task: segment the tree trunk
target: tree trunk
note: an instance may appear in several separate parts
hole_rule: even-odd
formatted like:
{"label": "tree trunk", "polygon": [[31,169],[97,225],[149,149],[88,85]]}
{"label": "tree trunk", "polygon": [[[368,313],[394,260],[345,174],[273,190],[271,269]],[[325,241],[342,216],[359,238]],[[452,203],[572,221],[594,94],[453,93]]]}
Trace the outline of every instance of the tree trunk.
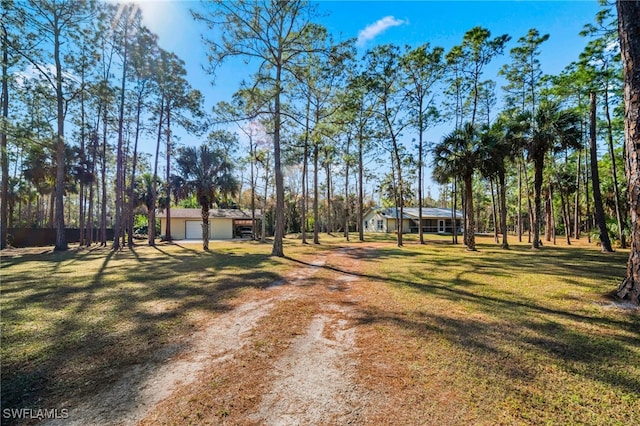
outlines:
{"label": "tree trunk", "polygon": [[170,209],[171,201],[170,173],[171,157],[171,120],[170,122],[171,105],[170,101],[167,101],[166,106],[167,121],[166,134],[166,179],[165,183],[167,200],[165,216],[166,221],[164,241],[170,242],[172,241],[171,230],[171,213]]}
{"label": "tree trunk", "polygon": [[579,240],[580,236],[580,207],[579,203],[580,187],[581,163],[581,154],[582,150],[580,148],[578,151],[576,179],[575,207],[574,210],[574,238]]}
{"label": "tree trunk", "polygon": [[319,159],[319,151],[318,142],[319,141],[315,140],[313,150],[314,174],[313,190],[314,190],[313,212],[314,216],[313,239],[313,244],[319,244],[319,181],[318,173]]}
{"label": "tree trunk", "polygon": [[499,173],[499,195],[500,211],[501,219],[500,221],[502,237],[502,249],[509,249],[509,245],[507,241],[507,219],[506,196],[506,190],[505,177],[504,173]]}
{"label": "tree trunk", "polygon": [[454,177],[452,195],[452,227],[453,225],[452,234],[452,244],[458,244],[458,235],[457,212],[457,179],[458,178]]}
{"label": "tree trunk", "polygon": [[399,146],[394,138],[393,146],[394,144],[394,151],[396,166],[398,169],[398,182],[396,203],[396,207],[399,207],[399,218],[397,221],[397,246],[402,248],[403,244],[403,218],[404,200],[402,170],[401,165],[402,167],[399,151]]}
{"label": "tree trunk", "polygon": [[468,251],[476,251],[475,238],[475,229],[473,205],[473,198],[472,175],[468,175],[464,177],[465,203],[466,218],[465,241],[466,246]]}
{"label": "tree trunk", "polygon": [[124,191],[123,166],[124,111],[125,105],[125,98],[128,45],[128,22],[124,30],[124,42],[121,87],[118,120],[118,132],[116,170],[115,207],[114,239],[112,246],[112,250],[118,250],[120,247],[120,238],[122,234],[123,226],[123,218],[124,202],[123,195]]}
{"label": "tree trunk", "polygon": [[[256,240],[257,232],[256,228],[257,223],[256,218],[256,183],[257,185],[255,174],[255,163],[256,159],[255,150],[256,149],[252,139],[253,135],[251,134],[249,135],[250,147],[250,168],[251,190],[251,202],[250,209],[251,207],[252,229],[252,240]],[[264,211],[263,213],[263,221],[264,219]]]}
{"label": "tree trunk", "polygon": [[132,162],[131,179],[128,193],[129,201],[128,233],[128,246],[133,248],[134,244],[133,240],[134,224],[134,212],[135,204],[134,200],[135,194],[135,186],[137,163],[137,155],[140,127],[140,120],[142,105],[142,99],[138,98],[136,113],[136,125],[134,139],[134,145]]}
{"label": "tree trunk", "polygon": [[347,137],[346,151],[345,172],[345,198],[344,205],[345,221],[344,236],[346,241],[349,241],[349,224],[350,220],[349,197],[349,175],[350,157],[350,153],[351,137],[349,134]]}
{"label": "tree trunk", "polygon": [[59,251],[63,251],[68,249],[65,232],[64,209],[65,158],[65,147],[64,135],[65,111],[62,85],[63,77],[60,48],[61,44],[58,22],[59,17],[56,13],[53,18],[56,21],[54,35],[54,56],[56,72],[55,82],[56,83],[57,122],[56,149],[56,161],[55,198],[55,215],[56,241],[54,250]]}
{"label": "tree trunk", "polygon": [[476,228],[475,228],[477,232],[487,232],[487,224],[483,225],[482,231],[480,231],[480,224],[482,223],[481,216],[481,210],[480,203],[476,203],[474,206],[475,212],[475,224]]}
{"label": "tree trunk", "polygon": [[80,159],[80,163],[82,170],[79,185],[78,197],[79,209],[79,246],[86,246],[85,237],[85,220],[86,216],[85,201],[86,185],[85,187],[86,168],[86,147],[85,138],[86,140],[85,127],[86,116],[85,109],[85,63],[83,63],[81,74],[80,110],[80,147],[79,151]]}
{"label": "tree trunk", "polygon": [[541,207],[541,198],[543,175],[544,159],[543,155],[537,155],[534,159],[534,201],[532,234],[532,248],[537,249],[541,247],[540,240]]}
{"label": "tree trunk", "polygon": [[204,251],[209,251],[209,204],[205,203],[201,205],[202,228],[202,232],[203,248]]}
{"label": "tree trunk", "polygon": [[363,177],[364,173],[363,154],[363,148],[362,133],[359,137],[358,152],[358,216],[358,221],[359,241],[363,242],[364,240],[363,207],[364,200],[363,187]]}
{"label": "tree trunk", "polygon": [[281,123],[280,108],[281,82],[282,66],[280,65],[282,60],[282,52],[278,51],[278,65],[276,71],[274,113],[274,165],[276,192],[276,204],[274,238],[272,253],[273,256],[284,257],[283,241],[285,228],[284,203],[284,186],[281,162],[280,129]]}
{"label": "tree trunk", "polygon": [[589,244],[591,241],[591,214],[590,209],[589,186],[589,159],[588,161],[589,156],[585,151],[584,160],[584,170],[585,168],[584,175],[585,198],[586,212],[586,227],[585,231],[587,232],[588,240]]}
{"label": "tree trunk", "polygon": [[494,240],[496,244],[499,244],[500,242],[498,234],[499,222],[498,224],[497,210],[493,180],[493,178],[489,178],[491,196],[492,206],[492,215],[494,234]]}
{"label": "tree trunk", "polygon": [[266,222],[265,217],[266,219],[267,202],[268,192],[269,176],[268,159],[265,163],[264,189],[263,206],[262,208],[263,212],[262,214],[263,218],[261,222],[261,242],[264,243],[266,242]]}
{"label": "tree trunk", "polygon": [[[568,211],[569,210],[568,193],[565,198],[565,189],[560,184],[559,191],[560,191],[561,209],[563,218],[563,222],[565,229],[565,234],[567,245],[571,245],[570,235],[570,231],[571,223]],[[555,226],[554,228],[554,235],[555,233]],[[554,218],[555,221],[555,215]]]}
{"label": "tree trunk", "polygon": [[518,192],[517,225],[517,233],[518,241],[522,243],[522,229],[523,231],[522,222],[522,168],[519,163],[517,172],[518,186]]}
{"label": "tree trunk", "polygon": [[553,245],[556,245],[556,227],[555,216],[556,218],[555,212],[552,201],[553,199],[553,187],[551,184],[549,190],[550,191],[549,195],[550,203],[550,221],[548,226],[549,226],[551,231],[553,243]]}
{"label": "tree trunk", "polygon": [[[419,227],[418,225],[419,241],[420,244],[425,244],[423,232],[423,217],[422,213],[423,203],[423,166],[424,154],[423,131],[424,126],[422,113],[420,113],[418,119],[418,160],[418,215]],[[422,102],[423,102],[422,96],[419,99],[419,111],[422,112],[423,108]]]}
{"label": "tree trunk", "polygon": [[[98,182],[92,182],[89,186],[88,202],[86,227],[85,244],[86,246],[90,246],[95,240],[94,231],[94,227],[95,222],[93,217],[94,213],[95,196],[94,191]],[[95,160],[95,155],[92,161],[93,163]]]}
{"label": "tree trunk", "polygon": [[626,1],[618,0],[616,3],[618,15],[618,27],[623,64],[625,87],[624,93],[625,109],[625,144],[626,160],[625,167],[628,186],[631,226],[631,233],[630,252],[626,276],[618,290],[618,296],[622,298],[628,297],[636,303],[640,303],[640,224],[639,220],[640,212],[640,69],[638,65],[640,61],[640,1]]}
{"label": "tree trunk", "polygon": [[[569,189],[564,186],[565,185],[559,184],[562,201],[564,204],[564,214],[563,218],[565,225],[565,232],[568,237],[573,238],[573,228],[572,226],[573,222],[571,216],[571,207]],[[565,165],[568,165],[568,160],[569,159],[565,158]]]}
{"label": "tree trunk", "polygon": [[596,116],[596,93],[592,91],[590,94],[590,146],[591,166],[592,182],[594,201],[595,217],[600,233],[601,250],[608,253],[613,252],[606,225],[606,221],[600,188],[597,154]]}
{"label": "tree trunk", "polygon": [[627,248],[624,232],[624,222],[622,218],[622,211],[620,203],[620,198],[618,186],[617,168],[614,150],[612,126],[609,105],[609,96],[608,89],[605,85],[604,89],[605,101],[605,112],[607,123],[607,135],[609,152],[611,159],[611,169],[613,181],[614,197],[617,225],[618,223],[618,235],[621,247],[623,249]]}
{"label": "tree trunk", "polygon": [[156,145],[154,165],[153,181],[152,182],[151,207],[148,211],[148,244],[151,246],[155,246],[156,230],[156,216],[155,212],[157,205],[157,197],[158,193],[157,189],[158,169],[159,155],[162,133],[162,129],[164,110],[164,94],[160,101],[160,111],[158,123],[158,128]]}
{"label": "tree trunk", "polygon": [[523,171],[525,183],[525,189],[527,202],[527,206],[529,218],[529,226],[527,230],[528,236],[528,242],[531,243],[532,241],[532,225],[534,221],[534,213],[532,204],[531,199],[531,193],[530,189],[527,169],[527,165],[523,158],[522,163]]}
{"label": "tree trunk", "polygon": [[97,169],[96,167],[98,156],[99,143],[98,132],[99,126],[100,114],[98,111],[97,118],[97,122],[92,135],[90,154],[91,159],[89,164],[91,165],[90,172],[94,178],[89,186],[88,205],[86,239],[86,245],[88,246],[97,241],[97,234],[93,234],[96,228],[96,218],[94,217],[95,201],[98,185],[98,180],[95,178]]}
{"label": "tree trunk", "polygon": [[[0,249],[7,248],[8,216],[7,206],[8,194],[8,181],[9,177],[7,151],[7,133],[4,131],[5,127],[0,125],[0,168],[2,169],[1,176],[0,213]],[[7,31],[2,23],[2,80],[1,84],[2,86],[0,103],[2,106],[2,118],[3,122],[7,122],[8,116],[8,104],[9,100],[8,83],[8,48]]]}
{"label": "tree trunk", "polygon": [[327,186],[326,190],[327,192],[327,217],[326,230],[329,235],[333,232],[332,209],[331,196],[332,191],[332,187],[331,170],[329,158],[325,158],[326,162],[325,170]]}
{"label": "tree trunk", "polygon": [[107,240],[106,236],[107,224],[107,189],[106,183],[107,143],[108,128],[107,119],[107,105],[104,105],[103,118],[103,136],[101,157],[101,213],[100,245],[106,248]]}
{"label": "tree trunk", "polygon": [[307,206],[308,194],[308,177],[309,143],[310,123],[309,124],[310,116],[310,97],[307,96],[306,110],[305,119],[306,117],[305,128],[305,134],[303,152],[302,190],[301,222],[301,235],[303,244],[307,244],[306,227],[307,229],[307,212],[308,204]]}
{"label": "tree trunk", "polygon": [[549,185],[549,193],[545,200],[545,214],[546,218],[545,222],[546,224],[545,235],[545,239],[547,242],[551,242],[552,234],[552,194],[552,187],[553,186]]}

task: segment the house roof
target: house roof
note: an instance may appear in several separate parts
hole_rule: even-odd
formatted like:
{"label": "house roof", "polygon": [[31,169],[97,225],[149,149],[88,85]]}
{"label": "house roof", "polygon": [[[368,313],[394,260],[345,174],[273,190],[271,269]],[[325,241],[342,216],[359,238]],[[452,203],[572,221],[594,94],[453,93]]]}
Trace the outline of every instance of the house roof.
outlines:
{"label": "house roof", "polygon": [[[396,211],[396,208],[384,208],[386,209],[381,209],[376,211],[381,215],[389,218],[394,219],[398,216],[399,212]],[[412,219],[412,216],[408,215],[406,209],[404,209],[403,212],[403,219]]]}
{"label": "house roof", "polygon": [[[451,209],[439,208],[422,208],[422,215],[423,219],[436,218],[450,219],[452,215]],[[413,219],[417,220],[419,216],[419,209],[412,207],[405,207],[403,210],[403,219]],[[385,208],[378,211],[381,215],[394,219],[397,215],[396,208]],[[463,216],[462,212],[456,210],[456,217],[461,220]]]}
{"label": "house roof", "polygon": [[[251,210],[237,209],[209,209],[209,218],[245,219],[251,219]],[[171,208],[171,218],[190,219],[201,219],[201,209],[197,208]],[[166,218],[166,211],[163,210],[157,213],[157,218]],[[261,219],[262,214],[260,209],[256,209],[255,216],[257,219]]]}

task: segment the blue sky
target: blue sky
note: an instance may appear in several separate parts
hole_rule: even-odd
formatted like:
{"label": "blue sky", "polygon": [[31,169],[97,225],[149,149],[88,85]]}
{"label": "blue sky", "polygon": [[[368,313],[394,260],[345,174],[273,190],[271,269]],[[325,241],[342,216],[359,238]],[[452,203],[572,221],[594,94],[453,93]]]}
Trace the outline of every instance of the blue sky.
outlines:
{"label": "blue sky", "polygon": [[[490,30],[493,36],[508,34],[512,37],[504,56],[495,60],[482,78],[498,80],[497,70],[508,58],[508,50],[515,46],[518,38],[525,35],[530,28],[537,28],[541,34],[550,34],[549,40],[542,45],[541,61],[544,74],[557,74],[578,57],[587,41],[578,34],[585,24],[592,22],[600,7],[596,0],[585,1],[323,1],[319,1],[320,21],[336,39],[358,38],[359,53],[363,54],[367,49],[379,44],[390,43],[415,46],[428,42],[433,46],[441,46],[447,50],[460,43],[465,32],[475,26],[482,26]],[[187,76],[193,87],[203,91],[208,110],[219,101],[228,100],[253,64],[248,67],[240,60],[233,60],[223,64],[215,78],[215,85],[211,85],[212,77],[201,70],[207,56],[199,38],[207,29],[191,19],[189,9],[201,6],[197,1],[169,1],[146,0],[138,2],[143,10],[145,22],[158,36],[161,47],[174,52],[186,62]],[[436,142],[448,129],[446,125],[435,129],[427,138]],[[184,135],[181,142],[187,144],[200,144]],[[432,188],[433,196],[437,191]]]}
{"label": "blue sky", "polygon": [[[549,33],[551,38],[543,45],[541,58],[544,73],[556,74],[577,57],[586,43],[585,39],[578,35],[584,24],[592,22],[596,13],[600,8],[596,0],[584,1],[330,1],[319,1],[319,10],[323,16],[318,20],[338,39],[357,38],[361,31],[383,19],[392,19],[396,26],[390,26],[359,46],[360,53],[378,44],[391,43],[416,46],[425,42],[448,49],[461,41],[465,31],[479,25],[488,28],[494,36],[507,33],[513,37],[507,50],[531,28],[537,28],[542,34]],[[159,37],[160,44],[164,49],[172,51],[185,60],[191,84],[205,93],[208,106],[227,98],[237,87],[240,75],[244,74],[246,67],[241,61],[230,61],[218,71],[215,88],[211,86],[212,76],[205,74],[201,68],[206,60],[205,50],[200,41],[200,36],[207,31],[201,24],[192,20],[188,9],[200,7],[199,1],[151,0],[138,1],[143,11],[145,22]],[[508,55],[497,59],[493,70],[488,71],[486,78],[496,78],[495,71]]]}

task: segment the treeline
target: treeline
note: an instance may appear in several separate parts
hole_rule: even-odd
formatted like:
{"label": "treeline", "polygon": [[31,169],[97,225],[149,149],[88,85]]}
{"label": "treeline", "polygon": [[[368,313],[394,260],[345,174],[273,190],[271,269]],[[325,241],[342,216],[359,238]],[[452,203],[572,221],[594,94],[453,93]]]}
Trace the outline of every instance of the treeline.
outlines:
{"label": "treeline", "polygon": [[[42,1],[24,2],[2,1],[3,109],[3,189],[3,244],[6,243],[6,227],[53,227],[58,228],[56,250],[67,248],[63,230],[66,224],[81,228],[81,244],[106,243],[107,226],[115,228],[114,249],[123,244],[125,232],[131,245],[135,211],[142,203],[152,212],[168,199],[166,183],[175,143],[173,132],[177,126],[200,135],[206,126],[202,94],[190,87],[182,59],[158,46],[156,36],[143,26],[140,10],[133,4],[122,5],[91,1]],[[156,135],[156,153],[151,162],[138,151],[140,138],[144,133]],[[166,160],[165,177],[158,174],[161,149]]]}
{"label": "treeline", "polygon": [[[70,225],[81,229],[81,244],[132,245],[135,227],[147,227],[149,245],[156,241],[155,211],[180,206],[261,208],[265,213],[265,231],[274,230],[274,255],[283,255],[282,238],[286,232],[298,232],[317,243],[319,231],[363,234],[362,215],[378,198],[386,206],[418,206],[462,208],[465,219],[464,243],[473,250],[475,231],[492,231],[505,249],[509,235],[530,241],[534,247],[557,238],[597,238],[610,250],[609,237],[624,248],[630,228],[622,151],[623,135],[622,74],[615,16],[606,5],[582,34],[589,40],[583,53],[559,75],[544,75],[538,58],[549,36],[532,29],[513,41],[511,35],[494,35],[484,27],[471,28],[449,52],[439,46],[377,46],[358,57],[354,40],[336,41],[318,23],[315,5],[303,2],[218,2],[193,15],[211,30],[205,34],[212,74],[230,56],[253,58],[260,66],[231,100],[219,104],[211,114],[203,111],[203,95],[191,87],[182,59],[158,46],[157,37],[144,26],[137,6],[93,1],[47,1],[17,2],[2,0],[2,245],[6,244],[6,227],[57,227],[56,250],[66,249],[63,228]],[[181,158],[195,154],[177,146],[176,127],[204,140],[215,164],[225,164],[225,180],[201,183],[209,195],[203,198],[196,179],[181,174],[194,173]],[[507,83],[500,88],[485,69],[500,56],[509,58],[499,72]],[[431,129],[448,122],[453,130],[434,145],[427,143]],[[425,164],[432,163],[438,194],[423,186]],[[211,126],[235,124],[245,145],[237,154],[238,136]],[[155,140],[155,152],[150,156],[138,151],[141,138]],[[105,239],[108,226],[116,229],[113,241]]]}

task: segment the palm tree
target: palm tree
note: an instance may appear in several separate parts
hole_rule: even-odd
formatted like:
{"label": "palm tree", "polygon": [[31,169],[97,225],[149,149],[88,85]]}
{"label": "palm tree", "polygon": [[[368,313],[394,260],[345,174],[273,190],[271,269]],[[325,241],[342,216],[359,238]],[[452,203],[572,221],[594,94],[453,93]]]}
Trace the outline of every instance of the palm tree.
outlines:
{"label": "palm tree", "polygon": [[526,129],[525,121],[526,117],[521,114],[511,115],[508,113],[501,114],[493,125],[487,129],[482,138],[482,144],[480,148],[481,161],[480,164],[480,169],[483,175],[488,178],[496,178],[498,182],[498,198],[500,213],[501,231],[503,238],[501,246],[504,249],[510,249],[507,239],[506,179],[506,161],[515,161],[515,158],[520,155],[518,151],[523,144],[523,133]]}
{"label": "palm tree", "polygon": [[[144,173],[137,177],[135,186],[134,203],[138,205],[145,204],[147,211],[148,235],[152,235],[151,227],[154,226],[153,223],[152,216],[154,212],[154,188],[161,185],[160,179],[156,179],[156,185],[154,186],[153,177],[153,173]],[[153,235],[155,235],[154,231]]]}
{"label": "palm tree", "polygon": [[198,147],[186,147],[179,150],[176,162],[180,175],[172,177],[172,185],[175,189],[176,194],[180,197],[195,194],[198,203],[201,207],[202,221],[203,250],[208,251],[209,227],[209,209],[215,204],[219,205],[223,199],[237,191],[238,183],[232,175],[233,166],[227,159],[227,155],[220,149],[213,148],[208,145],[202,145]]}
{"label": "palm tree", "polygon": [[544,165],[545,158],[549,152],[569,148],[579,148],[581,136],[580,125],[580,118],[574,111],[562,110],[558,102],[545,101],[540,104],[530,124],[529,136],[524,143],[529,158],[534,164],[534,200],[532,248],[540,248],[541,197]]}
{"label": "palm tree", "polygon": [[505,137],[506,131],[504,120],[497,120],[491,128],[486,128],[481,139],[481,144],[479,148],[480,162],[479,167],[480,171],[484,177],[492,181],[495,179],[498,183],[498,199],[500,219],[500,231],[502,235],[502,241],[501,248],[506,249],[510,248],[507,241],[506,210],[506,160],[512,156],[512,147],[507,137]]}
{"label": "palm tree", "polygon": [[454,131],[444,137],[442,141],[433,148],[433,160],[434,176],[438,181],[447,180],[453,177],[458,177],[462,180],[464,187],[464,200],[465,218],[464,241],[468,250],[475,251],[475,227],[473,203],[473,175],[481,160],[479,148],[481,136],[472,123],[468,123],[462,128]]}
{"label": "palm tree", "polygon": [[[49,216],[46,227],[53,227],[54,214],[55,176],[55,167],[51,159],[50,147],[44,144],[34,144],[28,148],[27,154],[24,163],[23,174],[25,178],[35,189],[40,197],[44,198],[48,194],[51,204],[49,211]],[[38,209],[40,209],[40,203],[38,203]]]}

